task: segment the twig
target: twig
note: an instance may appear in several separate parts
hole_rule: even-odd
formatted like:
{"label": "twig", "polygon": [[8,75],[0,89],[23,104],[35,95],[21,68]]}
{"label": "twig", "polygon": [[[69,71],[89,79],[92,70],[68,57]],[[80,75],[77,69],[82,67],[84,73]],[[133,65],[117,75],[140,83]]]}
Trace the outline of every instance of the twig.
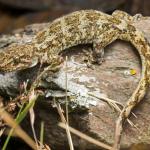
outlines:
{"label": "twig", "polygon": [[104,148],[108,150],[111,150],[112,148],[112,147],[108,145],[98,141],[98,140],[95,139],[77,130],[69,126],[65,126],[67,125],[63,123],[60,123],[57,125],[64,129],[70,128],[68,129],[74,134],[87,141],[98,146],[102,148]]}
{"label": "twig", "polygon": [[66,85],[65,90],[65,97],[66,95],[65,99],[66,111],[66,120],[69,125],[68,111],[68,104],[67,93],[68,85],[67,78],[68,80],[67,75],[67,61],[68,59],[66,55],[66,59],[65,63],[66,61],[65,66],[65,87]]}
{"label": "twig", "polygon": [[67,122],[62,112],[63,112],[61,108],[60,104],[56,103],[56,107],[60,116],[61,120],[66,126],[66,131],[69,144],[70,148],[70,150],[74,150],[73,144],[70,132],[68,123]]}
{"label": "twig", "polygon": [[[120,114],[121,110],[119,107],[120,105],[123,109],[123,105],[120,103],[116,101],[106,97],[102,96],[98,96],[94,94],[89,92],[88,94],[91,96],[92,96],[98,99],[102,100],[106,102],[111,106],[117,111],[118,111]],[[137,129],[138,129],[134,123],[127,118],[127,122],[132,126],[133,126]],[[132,111],[133,116],[137,118],[137,117]]]}

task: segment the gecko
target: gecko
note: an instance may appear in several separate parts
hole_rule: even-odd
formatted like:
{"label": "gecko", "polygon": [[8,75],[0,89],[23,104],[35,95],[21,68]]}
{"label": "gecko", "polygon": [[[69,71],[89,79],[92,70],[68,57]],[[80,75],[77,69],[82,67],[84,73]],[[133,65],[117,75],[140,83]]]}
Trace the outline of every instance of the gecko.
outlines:
{"label": "gecko", "polygon": [[[31,67],[38,63],[47,67],[44,72],[52,69],[61,63],[60,59],[60,55],[62,51],[71,47],[81,44],[93,44],[93,58],[97,63],[101,63],[103,58],[104,52],[104,48],[111,43],[117,39],[118,39],[130,42],[137,50],[140,56],[142,67],[141,79],[140,80],[137,87],[125,105],[118,118],[116,124],[115,141],[113,146],[113,150],[119,150],[119,143],[121,138],[121,134],[123,129],[123,124],[130,114],[132,109],[142,100],[146,92],[149,85],[150,79],[149,80],[150,72],[150,49],[149,45],[142,32],[137,30],[132,23],[133,17],[124,12],[120,11],[116,11],[111,15],[106,14],[102,12],[95,10],[80,10],[61,17],[51,22],[48,27],[41,31],[36,34],[31,43],[22,45],[16,45],[9,47],[4,51],[0,52],[0,71],[5,73],[6,72],[17,71],[25,69]],[[43,75],[43,71],[39,76],[41,77]]]}

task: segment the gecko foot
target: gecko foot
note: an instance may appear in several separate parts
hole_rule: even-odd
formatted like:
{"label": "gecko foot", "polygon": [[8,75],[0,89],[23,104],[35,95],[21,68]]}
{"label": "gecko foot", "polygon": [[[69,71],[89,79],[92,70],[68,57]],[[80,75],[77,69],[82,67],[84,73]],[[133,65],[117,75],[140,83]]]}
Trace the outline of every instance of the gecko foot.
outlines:
{"label": "gecko foot", "polygon": [[94,64],[101,65],[104,60],[102,56],[101,58],[101,53],[100,55],[98,54],[95,55],[95,53],[91,48],[87,50],[83,49],[84,54],[85,54],[83,58],[83,61],[86,62],[87,66],[88,67],[92,69],[94,69]]}

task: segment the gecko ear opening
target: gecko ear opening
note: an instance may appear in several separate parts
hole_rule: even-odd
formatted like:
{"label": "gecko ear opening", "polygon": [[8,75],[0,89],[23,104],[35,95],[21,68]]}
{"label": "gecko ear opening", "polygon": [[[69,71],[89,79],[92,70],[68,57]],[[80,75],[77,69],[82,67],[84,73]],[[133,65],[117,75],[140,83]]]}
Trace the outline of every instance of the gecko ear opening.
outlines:
{"label": "gecko ear opening", "polygon": [[0,69],[0,75],[4,75],[5,73],[5,71],[4,70]]}

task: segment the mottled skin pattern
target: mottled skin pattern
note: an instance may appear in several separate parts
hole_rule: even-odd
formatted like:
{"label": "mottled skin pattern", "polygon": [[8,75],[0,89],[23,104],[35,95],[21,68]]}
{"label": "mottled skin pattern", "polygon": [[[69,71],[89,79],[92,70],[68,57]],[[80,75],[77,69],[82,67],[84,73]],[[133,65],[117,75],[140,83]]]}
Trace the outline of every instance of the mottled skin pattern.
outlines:
{"label": "mottled skin pattern", "polygon": [[119,11],[115,11],[112,16],[98,11],[92,10],[81,10],[83,11],[78,11],[57,19],[52,22],[49,27],[42,31],[37,34],[33,40],[31,44],[19,46],[14,46],[9,48],[5,51],[0,53],[0,70],[4,72],[8,72],[16,70],[21,70],[33,66],[35,62],[39,62],[42,64],[47,64],[47,66],[51,66],[47,70],[52,68],[52,63],[57,64],[57,58],[61,51],[65,49],[79,44],[93,43],[93,56],[96,62],[100,62],[104,47],[117,39],[119,39],[131,42],[137,49],[140,55],[142,63],[142,75],[138,85],[122,111],[117,122],[116,128],[115,143],[113,149],[115,150],[119,149],[119,145],[122,128],[123,123],[129,115],[132,109],[141,101],[145,94],[149,84],[150,68],[150,48],[143,34],[135,28],[132,24],[134,18],[123,12]]}

